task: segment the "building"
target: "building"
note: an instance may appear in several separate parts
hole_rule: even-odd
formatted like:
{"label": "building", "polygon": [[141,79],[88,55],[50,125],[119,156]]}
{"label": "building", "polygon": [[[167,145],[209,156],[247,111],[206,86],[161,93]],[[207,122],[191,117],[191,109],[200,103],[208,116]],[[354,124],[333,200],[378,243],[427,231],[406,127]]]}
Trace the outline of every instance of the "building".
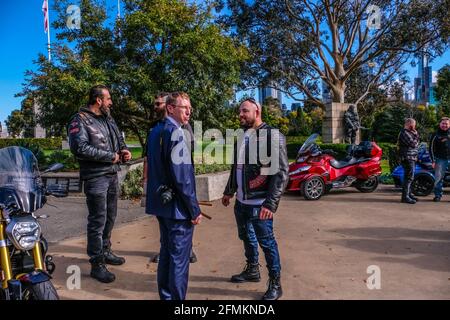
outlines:
{"label": "building", "polygon": [[0,122],[0,138],[7,138],[8,136],[8,130],[6,124],[2,124],[1,120]]}
{"label": "building", "polygon": [[291,111],[296,111],[300,108],[302,108],[302,104],[297,102],[293,103],[291,105]]}
{"label": "building", "polygon": [[[40,126],[40,125],[36,123],[36,125],[34,129],[34,137],[37,138],[46,138],[46,133],[45,129]],[[33,104],[33,110],[35,115],[39,114],[40,110],[40,108],[39,104],[35,100]]]}
{"label": "building", "polygon": [[278,101],[281,107],[282,105],[282,95],[281,91],[271,87],[260,87],[258,90],[259,96],[259,100],[260,104],[263,104],[265,100],[269,97],[271,97],[278,100]]}
{"label": "building", "polygon": [[426,105],[435,104],[436,102],[433,88],[436,84],[432,85],[437,81],[433,81],[433,74],[432,67],[429,63],[428,56],[424,53],[422,53],[419,59],[418,68],[418,76],[414,80],[414,99],[416,103]]}

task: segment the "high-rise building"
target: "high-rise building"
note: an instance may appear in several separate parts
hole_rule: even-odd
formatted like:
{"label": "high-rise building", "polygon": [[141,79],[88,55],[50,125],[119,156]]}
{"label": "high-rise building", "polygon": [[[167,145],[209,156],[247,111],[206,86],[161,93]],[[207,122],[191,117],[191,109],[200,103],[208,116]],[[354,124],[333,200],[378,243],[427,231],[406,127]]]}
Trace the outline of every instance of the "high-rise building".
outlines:
{"label": "high-rise building", "polygon": [[282,95],[281,91],[271,87],[260,87],[258,91],[259,91],[259,101],[262,105],[268,97],[271,97],[278,100],[278,101],[281,107],[282,103]]}
{"label": "high-rise building", "polygon": [[303,104],[296,102],[294,103],[292,103],[291,106],[291,111],[296,111],[303,106],[301,105]]}
{"label": "high-rise building", "polygon": [[430,104],[434,104],[435,102],[433,90],[433,78],[432,80],[433,73],[432,68],[429,64],[428,56],[424,53],[422,53],[419,58],[418,69],[418,76],[414,80],[414,94],[415,102],[427,105]]}

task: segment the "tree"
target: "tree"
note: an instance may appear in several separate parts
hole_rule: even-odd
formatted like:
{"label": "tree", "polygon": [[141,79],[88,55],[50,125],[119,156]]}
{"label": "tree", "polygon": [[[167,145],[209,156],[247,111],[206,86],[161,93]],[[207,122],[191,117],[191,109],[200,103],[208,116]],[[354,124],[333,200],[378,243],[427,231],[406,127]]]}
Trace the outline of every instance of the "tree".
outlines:
{"label": "tree", "polygon": [[430,134],[436,130],[437,124],[436,113],[433,107],[418,106],[416,107],[403,102],[392,102],[394,103],[387,104],[375,114],[373,125],[373,137],[376,141],[396,143],[400,131],[403,127],[406,118],[414,118],[417,122],[417,129],[420,135],[421,141],[428,141]]}
{"label": "tree", "polygon": [[13,110],[5,122],[8,128],[8,130],[11,136],[16,137],[22,136],[25,138],[30,138],[34,137],[35,118],[33,106],[33,99],[30,95],[22,101],[20,110]]}
{"label": "tree", "polygon": [[22,134],[24,126],[24,120],[23,115],[21,111],[16,109],[11,112],[11,113],[7,118],[5,122],[8,129],[9,135],[15,138],[19,137]]}
{"label": "tree", "polygon": [[[363,89],[351,102],[358,103],[366,98],[372,88],[376,88],[390,80],[401,71],[401,67],[415,54],[421,51],[427,51],[431,56],[442,54],[448,45],[448,17],[446,0],[333,0],[262,0],[249,3],[242,0],[227,0],[231,14],[224,14],[223,23],[234,28],[234,35],[249,46],[253,62],[247,66],[243,85],[248,87],[272,84],[295,98],[300,94],[320,105],[324,103],[317,96],[322,81],[332,90],[333,102],[344,102],[349,80],[354,73],[363,68],[371,68],[369,78],[363,84]],[[376,30],[370,30],[374,18]],[[378,29],[377,22],[381,22]]]}
{"label": "tree", "polygon": [[450,65],[447,64],[439,70],[437,78],[437,84],[435,88],[434,87],[436,98],[438,101],[438,112],[440,117],[445,116],[450,116]]}
{"label": "tree", "polygon": [[53,59],[51,63],[42,56],[37,60],[38,68],[37,72],[27,72],[28,78],[22,94],[33,92],[39,99],[42,116],[37,120],[45,127],[57,127],[62,135],[65,131],[65,126],[71,115],[77,111],[79,107],[86,103],[88,90],[92,85],[100,83],[108,85],[111,89],[113,101],[113,114],[122,130],[128,130],[138,137],[143,146],[149,129],[155,119],[153,104],[154,95],[160,91],[186,91],[190,96],[194,110],[193,119],[203,121],[204,129],[212,127],[221,128],[226,121],[223,112],[225,103],[231,96],[234,86],[239,82],[241,65],[247,56],[246,49],[233,41],[230,37],[223,35],[218,27],[212,22],[211,5],[200,6],[179,0],[125,0],[124,16],[108,26],[106,18],[106,10],[101,2],[90,0],[80,0],[82,24],[80,29],[67,29],[65,9],[70,2],[65,0],[57,2],[58,19],[53,24],[58,31],[57,38],[62,42],[70,42],[70,47],[61,43],[54,46]]}

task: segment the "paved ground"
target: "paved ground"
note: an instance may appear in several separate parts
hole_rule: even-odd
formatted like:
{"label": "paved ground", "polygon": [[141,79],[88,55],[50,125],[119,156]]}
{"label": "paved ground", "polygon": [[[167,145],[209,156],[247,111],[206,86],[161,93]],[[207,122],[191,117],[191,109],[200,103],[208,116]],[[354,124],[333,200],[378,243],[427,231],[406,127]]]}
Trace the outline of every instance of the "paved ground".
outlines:
{"label": "paved ground", "polygon": [[[279,244],[282,262],[283,299],[450,299],[450,196],[446,195],[441,203],[433,203],[431,195],[413,206],[399,203],[399,192],[388,186],[381,186],[374,194],[363,194],[350,189],[334,191],[319,201],[309,202],[295,195],[284,195],[275,220],[275,231]],[[54,275],[54,281],[62,299],[157,299],[156,264],[149,263],[149,259],[159,248],[157,223],[155,219],[144,215],[139,205],[128,201],[121,201],[119,222],[113,234],[114,251],[126,257],[127,263],[123,266],[110,268],[118,277],[114,283],[106,285],[89,278],[89,267],[85,253],[85,223],[86,209],[83,198],[70,198],[65,200],[51,200],[58,208],[46,207],[50,218],[41,221],[52,244],[50,248],[58,268]],[[198,263],[192,265],[187,299],[258,299],[265,289],[268,272],[263,268],[264,279],[259,283],[237,285],[228,282],[230,275],[241,271],[244,263],[242,244],[238,239],[231,208],[223,208],[217,200],[212,207],[205,207],[205,211],[214,218],[210,221],[205,219],[195,232],[194,246],[199,259]],[[82,270],[81,290],[68,290],[66,286],[67,275],[66,270],[69,265],[78,265]],[[377,265],[381,271],[381,289],[369,290],[366,285],[367,267]],[[264,266],[264,258],[259,262]]]}

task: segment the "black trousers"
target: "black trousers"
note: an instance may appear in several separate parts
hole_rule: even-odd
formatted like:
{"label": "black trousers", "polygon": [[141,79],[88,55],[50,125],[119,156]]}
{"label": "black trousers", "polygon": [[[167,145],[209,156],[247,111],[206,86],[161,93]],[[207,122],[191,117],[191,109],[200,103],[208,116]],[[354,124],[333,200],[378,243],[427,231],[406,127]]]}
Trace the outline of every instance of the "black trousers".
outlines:
{"label": "black trousers", "polygon": [[87,254],[89,255],[91,263],[100,261],[103,257],[103,252],[111,248],[111,243],[110,238],[117,214],[117,205],[119,192],[118,179],[117,174],[111,174],[87,180],[84,187],[89,214],[88,213],[87,234]]}
{"label": "black trousers", "polygon": [[408,197],[411,193],[411,185],[413,181],[414,177],[415,160],[402,159],[402,165],[404,169],[403,189],[402,190],[402,198]]}

